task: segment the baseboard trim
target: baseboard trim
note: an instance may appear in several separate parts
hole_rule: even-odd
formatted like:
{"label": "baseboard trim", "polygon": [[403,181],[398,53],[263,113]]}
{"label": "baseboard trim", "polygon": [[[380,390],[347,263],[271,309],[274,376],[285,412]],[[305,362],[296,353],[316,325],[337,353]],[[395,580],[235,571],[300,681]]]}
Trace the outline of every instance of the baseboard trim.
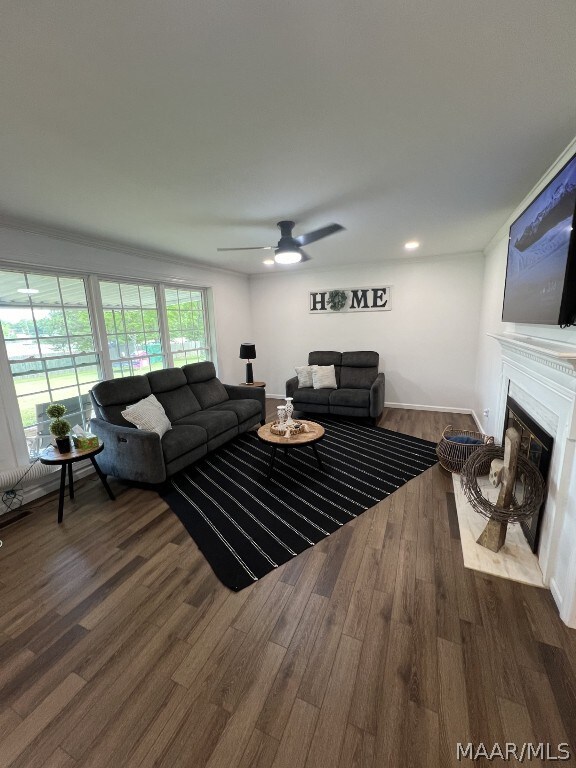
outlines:
{"label": "baseboard trim", "polygon": [[560,612],[561,611],[563,600],[562,594],[560,592],[557,584],[553,577],[550,580],[550,590]]}
{"label": "baseboard trim", "polygon": [[[25,483],[21,486],[23,489],[23,499],[22,506],[13,511],[16,519],[12,521],[12,516],[11,512],[0,509],[0,519],[4,525],[14,522],[22,516],[20,512],[26,512],[25,506],[32,502],[41,498],[59,489],[60,479],[60,466],[55,465],[53,471],[37,479],[32,483]],[[94,473],[95,471],[91,463],[81,466],[76,465],[74,472],[74,482]]]}
{"label": "baseboard trim", "polygon": [[411,410],[418,410],[439,412],[456,413],[474,415],[473,410],[468,408],[416,404],[390,402],[386,402],[384,407]]}
{"label": "baseboard trim", "polygon": [[[480,431],[484,432],[474,410],[469,408],[415,404],[391,402],[386,402],[384,407],[411,410],[417,410],[465,414],[472,415],[473,418]],[[285,399],[285,395],[266,393],[266,399]]]}
{"label": "baseboard trim", "polygon": [[473,410],[470,412],[478,428],[478,431],[482,433],[482,434],[486,434],[486,433],[475,411]]}

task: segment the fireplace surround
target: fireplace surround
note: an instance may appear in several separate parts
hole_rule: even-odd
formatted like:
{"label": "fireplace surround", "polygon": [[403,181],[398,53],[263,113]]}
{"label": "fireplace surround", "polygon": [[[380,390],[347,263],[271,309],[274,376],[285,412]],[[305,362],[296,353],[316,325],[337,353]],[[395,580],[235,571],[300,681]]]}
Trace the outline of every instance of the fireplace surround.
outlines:
{"label": "fireplace surround", "polygon": [[549,461],[548,490],[539,531],[538,558],[545,584],[549,586],[563,621],[571,627],[576,627],[576,349],[573,345],[516,334],[487,334],[497,340],[501,347],[501,369],[499,399],[495,434],[502,435],[505,430],[507,398],[512,398],[530,418],[555,440]]}

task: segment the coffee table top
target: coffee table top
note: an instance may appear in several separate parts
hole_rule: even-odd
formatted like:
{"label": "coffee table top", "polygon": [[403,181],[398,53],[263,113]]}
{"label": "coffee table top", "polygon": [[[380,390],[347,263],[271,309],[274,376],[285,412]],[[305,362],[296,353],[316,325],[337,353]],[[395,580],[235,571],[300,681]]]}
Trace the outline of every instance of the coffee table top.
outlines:
{"label": "coffee table top", "polygon": [[325,433],[324,427],[314,422],[298,419],[299,422],[308,426],[308,432],[304,432],[287,438],[281,435],[273,434],[270,428],[270,423],[268,423],[258,429],[258,437],[264,442],[277,445],[288,446],[304,445],[313,443],[321,440]]}

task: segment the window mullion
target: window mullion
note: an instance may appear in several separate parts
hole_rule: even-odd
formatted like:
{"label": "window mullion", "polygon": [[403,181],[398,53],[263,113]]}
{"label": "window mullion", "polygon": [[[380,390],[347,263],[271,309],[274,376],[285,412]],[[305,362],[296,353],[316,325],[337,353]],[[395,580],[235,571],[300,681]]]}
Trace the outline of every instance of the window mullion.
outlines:
{"label": "window mullion", "polygon": [[104,314],[99,282],[98,278],[94,275],[90,275],[86,282],[89,315],[92,322],[93,335],[95,338],[96,346],[99,351],[101,372],[104,379],[109,379],[113,378],[112,366],[110,354]]}
{"label": "window mullion", "polygon": [[164,351],[164,356],[166,367],[174,367],[174,359],[171,347],[170,335],[168,325],[168,321],[167,308],[164,285],[156,285],[156,296],[161,344]]}

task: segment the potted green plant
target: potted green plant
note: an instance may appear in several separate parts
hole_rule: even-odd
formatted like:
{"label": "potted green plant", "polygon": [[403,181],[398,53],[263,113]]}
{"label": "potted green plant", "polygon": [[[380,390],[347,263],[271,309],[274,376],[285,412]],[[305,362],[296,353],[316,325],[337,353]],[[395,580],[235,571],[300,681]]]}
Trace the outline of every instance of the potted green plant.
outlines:
{"label": "potted green plant", "polygon": [[46,408],[47,415],[53,419],[49,427],[50,431],[55,438],[59,453],[68,453],[71,449],[70,434],[71,427],[70,423],[66,420],[62,418],[66,412],[66,406],[59,404],[52,404]]}

